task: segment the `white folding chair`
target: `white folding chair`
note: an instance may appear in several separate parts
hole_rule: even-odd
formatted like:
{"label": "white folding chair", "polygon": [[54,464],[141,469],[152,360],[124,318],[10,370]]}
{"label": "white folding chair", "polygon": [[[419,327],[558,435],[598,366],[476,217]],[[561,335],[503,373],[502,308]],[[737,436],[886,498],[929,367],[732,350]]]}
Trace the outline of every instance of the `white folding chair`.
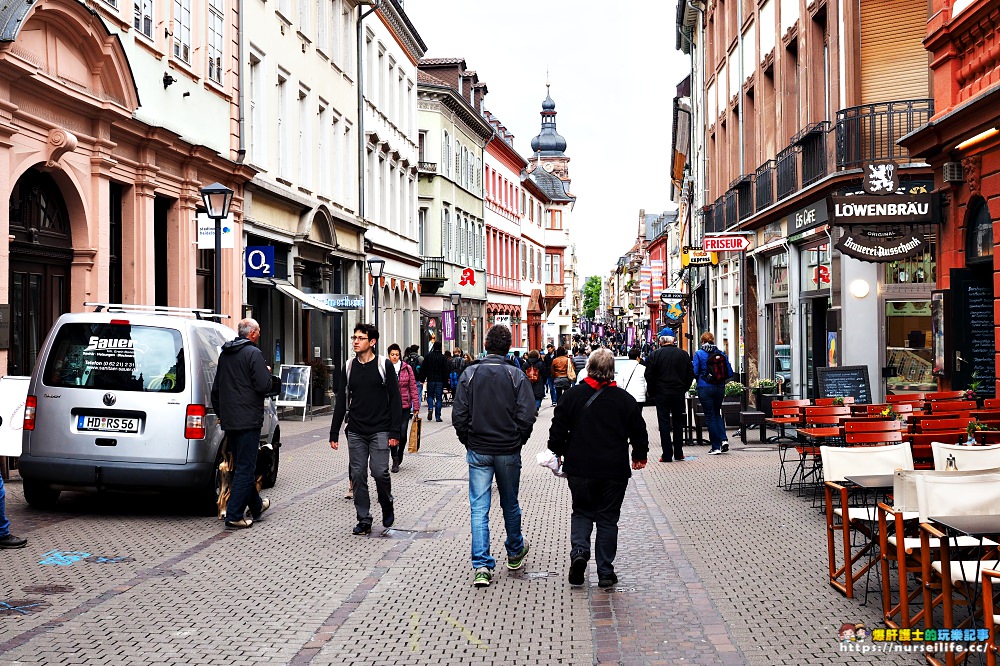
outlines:
{"label": "white folding chair", "polygon": [[[877,563],[873,557],[855,572],[856,563],[871,552],[876,545],[875,532],[878,519],[876,505],[852,505],[851,494],[854,488],[844,484],[845,477],[875,474],[892,474],[898,469],[913,470],[913,461],[909,443],[899,445],[852,447],[836,447],[820,446],[820,452],[825,480],[824,488],[830,584],[851,599],[854,595],[854,583]],[[855,554],[852,540],[855,535],[863,536],[865,543]],[[836,539],[839,532],[842,543],[842,564],[838,564]]]}
{"label": "white folding chair", "polygon": [[946,470],[948,458],[953,456],[955,467],[958,471],[991,469],[1000,467],[1000,444],[984,446],[973,446],[935,442],[931,442],[935,470]]}

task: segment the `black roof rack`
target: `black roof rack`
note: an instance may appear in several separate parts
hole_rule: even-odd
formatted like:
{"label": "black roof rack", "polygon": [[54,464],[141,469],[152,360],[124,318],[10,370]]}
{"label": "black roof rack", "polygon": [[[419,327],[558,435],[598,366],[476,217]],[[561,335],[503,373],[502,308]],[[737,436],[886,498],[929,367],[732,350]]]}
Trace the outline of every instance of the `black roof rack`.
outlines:
{"label": "black roof rack", "polygon": [[199,320],[228,319],[230,315],[215,313],[211,309],[199,308],[188,308],[164,306],[133,304],[112,303],[84,302],[84,307],[94,307],[96,312],[132,312],[144,314],[159,314],[181,316],[193,316]]}

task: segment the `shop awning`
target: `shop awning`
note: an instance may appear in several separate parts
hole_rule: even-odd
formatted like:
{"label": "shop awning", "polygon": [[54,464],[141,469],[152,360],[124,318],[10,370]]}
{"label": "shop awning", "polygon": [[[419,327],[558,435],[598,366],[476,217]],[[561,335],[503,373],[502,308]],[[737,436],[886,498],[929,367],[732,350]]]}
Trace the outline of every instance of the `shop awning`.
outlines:
{"label": "shop awning", "polygon": [[299,301],[304,307],[314,309],[326,313],[341,313],[342,310],[330,306],[309,294],[303,292],[287,281],[283,280],[271,279],[276,289],[293,299]]}

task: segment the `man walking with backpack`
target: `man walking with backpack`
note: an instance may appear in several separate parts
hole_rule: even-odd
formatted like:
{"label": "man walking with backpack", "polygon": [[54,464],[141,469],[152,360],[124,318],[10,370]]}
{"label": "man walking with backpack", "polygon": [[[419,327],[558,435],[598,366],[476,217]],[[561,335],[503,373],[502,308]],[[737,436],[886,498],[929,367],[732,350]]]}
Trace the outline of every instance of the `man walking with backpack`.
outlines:
{"label": "man walking with backpack", "polygon": [[659,427],[662,451],[660,462],[684,461],[683,434],[686,423],[685,396],[691,385],[694,375],[691,357],[683,350],[677,347],[675,336],[664,335],[659,337],[659,348],[650,354],[646,363],[645,377],[648,398],[655,403]]}
{"label": "man walking with backpack", "polygon": [[545,364],[537,350],[531,350],[527,355],[523,370],[531,385],[535,401],[536,408],[535,413],[537,418],[539,413],[542,400],[545,394],[546,378]]}
{"label": "man walking with backpack", "polygon": [[335,450],[339,448],[339,432],[346,415],[349,458],[349,475],[352,482],[358,523],[352,531],[354,535],[366,535],[371,533],[372,519],[368,486],[368,472],[369,466],[375,482],[384,527],[389,528],[394,524],[394,509],[389,468],[390,449],[399,445],[401,426],[401,397],[395,370],[389,358],[376,355],[375,350],[379,335],[378,331],[373,325],[360,323],[355,326],[352,341],[356,357],[347,361],[333,414],[330,435],[330,447]]}
{"label": "man walking with backpack", "polygon": [[734,373],[728,358],[715,344],[714,334],[706,332],[701,335],[701,348],[694,353],[693,368],[697,381],[697,392],[706,417],[711,447],[708,455],[716,455],[727,452],[729,447],[722,410],[725,392],[725,385]]}

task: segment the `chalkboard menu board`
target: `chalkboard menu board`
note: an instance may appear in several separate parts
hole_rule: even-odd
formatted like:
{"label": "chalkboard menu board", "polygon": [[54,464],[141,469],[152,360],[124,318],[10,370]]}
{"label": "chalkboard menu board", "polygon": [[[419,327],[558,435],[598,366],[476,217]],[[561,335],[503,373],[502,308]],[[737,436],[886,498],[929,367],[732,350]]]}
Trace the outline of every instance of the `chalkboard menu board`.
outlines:
{"label": "chalkboard menu board", "polygon": [[970,280],[962,283],[963,294],[965,302],[962,315],[963,326],[960,333],[968,343],[967,353],[971,352],[971,358],[966,358],[979,382],[979,394],[984,397],[993,397],[995,393],[995,364],[994,305],[992,285],[979,283]]}
{"label": "chalkboard menu board", "polygon": [[871,393],[868,366],[854,366],[820,367],[815,368],[816,382],[819,397],[853,397],[856,404],[871,404]]}

